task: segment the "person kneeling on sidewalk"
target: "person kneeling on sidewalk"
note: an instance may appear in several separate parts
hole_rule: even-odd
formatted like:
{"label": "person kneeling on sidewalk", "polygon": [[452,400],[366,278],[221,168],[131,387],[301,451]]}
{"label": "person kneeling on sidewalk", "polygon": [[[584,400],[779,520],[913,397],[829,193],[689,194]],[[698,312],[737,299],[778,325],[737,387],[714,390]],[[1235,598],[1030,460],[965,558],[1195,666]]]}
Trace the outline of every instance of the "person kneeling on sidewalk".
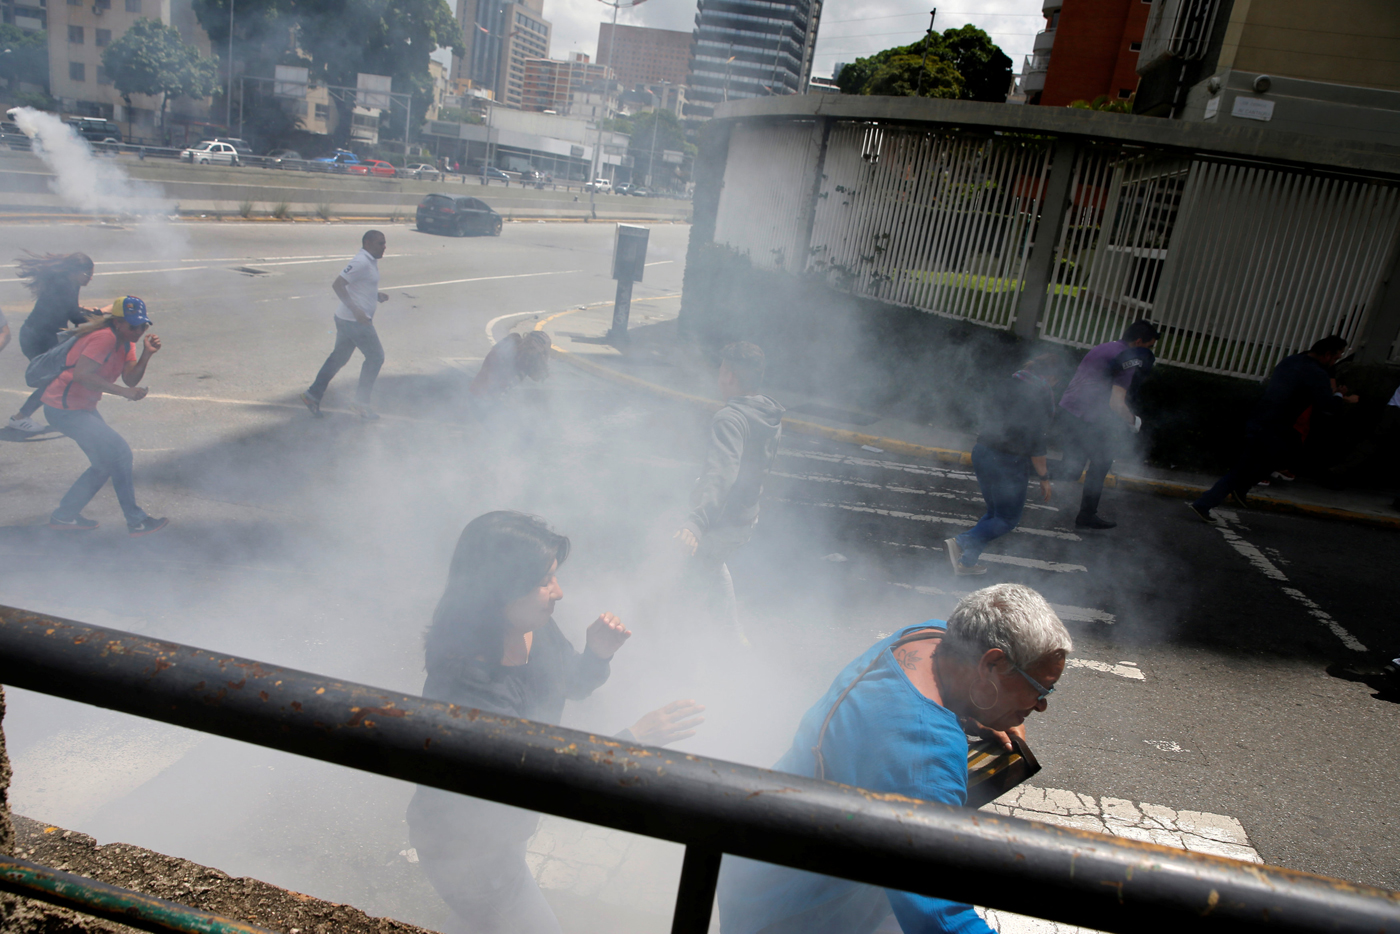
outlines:
{"label": "person kneeling on sidewalk", "polygon": [[[96,409],[104,393],[119,395],[134,402],[146,398],[148,388],[136,386],[144,376],[150,358],[162,347],[158,336],[144,333],[151,323],[143,300],[129,295],[114,305],[114,315],[90,322],[77,329],[78,338],[66,356],[64,370],[49,385],[42,398],[48,423],[74,440],[92,462],[64,496],[48,523],[51,530],[70,531],[96,529],[98,522],[82,517],[81,511],[110,478],[132,536],[145,535],[166,527],[168,519],[151,517],[135,503],[132,452],[126,441],[106,423]],[[143,344],[139,358],[133,345]],[[125,387],[114,381],[120,375]]]}
{"label": "person kneeling on sidewalk", "polygon": [[1038,477],[1044,502],[1050,503],[1052,490],[1046,463],[1046,438],[1054,416],[1055,400],[1054,388],[1060,380],[1061,362],[1059,355],[1051,351],[1033,359],[997,388],[985,411],[979,438],[972,452],[972,464],[988,510],[973,528],[944,543],[956,575],[984,574],[988,568],[977,561],[987,544],[1018,527],[1027,498],[1027,481],[1032,469]]}

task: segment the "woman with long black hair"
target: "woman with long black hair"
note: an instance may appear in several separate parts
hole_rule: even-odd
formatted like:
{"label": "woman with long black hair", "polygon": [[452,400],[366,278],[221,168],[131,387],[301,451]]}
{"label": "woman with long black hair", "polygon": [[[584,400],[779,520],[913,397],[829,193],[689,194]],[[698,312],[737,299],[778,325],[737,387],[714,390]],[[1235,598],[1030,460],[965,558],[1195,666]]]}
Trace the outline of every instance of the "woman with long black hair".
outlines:
{"label": "woman with long black hair", "polygon": [[[34,307],[20,328],[19,336],[21,351],[30,360],[57,345],[60,340],[60,333],[68,324],[81,325],[100,312],[78,305],[79,290],[90,282],[94,271],[94,262],[85,253],[57,254],[35,254],[26,250],[26,255],[17,259],[18,274],[36,298]],[[30,418],[42,403],[46,385],[37,388],[9,421],[8,427],[27,432],[38,432],[44,427]]]}
{"label": "woman with long black hair", "polygon": [[[557,724],[566,700],[582,700],[608,679],[610,658],[632,635],[615,615],[603,613],[588,627],[584,651],[576,651],[552,619],[553,607],[563,596],[555,573],[569,555],[570,543],[538,517],[500,510],[476,517],[461,533],[450,567],[448,582],[425,639],[427,676],[424,697],[516,717]],[[410,838],[427,877],[453,912],[447,934],[559,934],[560,927],[525,863],[526,844],[538,825],[539,814],[420,785],[407,810]],[[691,736],[701,709],[691,701],[679,701],[645,716],[625,733],[639,743],[661,745]]]}

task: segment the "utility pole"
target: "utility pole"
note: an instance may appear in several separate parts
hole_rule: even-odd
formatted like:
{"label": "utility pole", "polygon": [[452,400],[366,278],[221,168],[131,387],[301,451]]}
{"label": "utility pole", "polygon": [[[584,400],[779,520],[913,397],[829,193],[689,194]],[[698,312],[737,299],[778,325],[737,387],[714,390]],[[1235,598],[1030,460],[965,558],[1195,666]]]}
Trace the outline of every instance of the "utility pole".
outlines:
{"label": "utility pole", "polygon": [[231,108],[233,69],[233,37],[235,8],[236,0],[229,0],[230,10],[228,44],[228,59],[227,63],[228,75],[226,94],[226,131],[231,132]]}
{"label": "utility pole", "polygon": [[926,64],[928,52],[928,45],[934,31],[934,22],[937,12],[936,7],[930,12],[930,23],[924,39],[923,57],[921,61],[921,65],[917,84],[916,97],[921,96],[923,80],[926,69]]}

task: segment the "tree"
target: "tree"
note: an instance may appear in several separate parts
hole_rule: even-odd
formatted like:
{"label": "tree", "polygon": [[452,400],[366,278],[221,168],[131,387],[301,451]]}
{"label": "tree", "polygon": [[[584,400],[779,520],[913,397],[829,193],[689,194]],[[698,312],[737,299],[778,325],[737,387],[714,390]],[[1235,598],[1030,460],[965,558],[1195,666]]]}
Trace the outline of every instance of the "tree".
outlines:
{"label": "tree", "polygon": [[161,97],[159,125],[163,127],[169,98],[182,96],[197,99],[209,97],[217,86],[217,68],[215,60],[202,56],[196,47],[185,43],[176,28],[153,19],[140,18],[122,36],[106,47],[102,57],[103,67],[129,107],[132,93]]}
{"label": "tree", "polygon": [[[458,56],[465,52],[459,23],[445,0],[237,0],[234,27],[234,56],[246,73],[272,77],[272,67],[290,55],[297,59],[294,63],[310,69],[312,80],[335,86],[356,87],[358,72],[391,76],[395,93],[411,94],[415,128],[424,120],[433,92],[428,56],[439,47],[450,47]],[[229,0],[194,0],[195,14],[216,48],[229,41]],[[332,98],[340,114],[336,132],[338,143],[349,137],[354,96]],[[407,113],[396,105],[392,108],[390,134],[402,134]]]}
{"label": "tree", "polygon": [[671,110],[657,109],[636,114],[627,119],[631,124],[629,150],[633,160],[631,179],[638,181],[649,176],[653,185],[662,186],[662,178],[675,179],[674,165],[663,162],[665,151],[681,152],[693,156],[696,151],[695,147],[686,143],[684,130],[679,120]]}
{"label": "tree", "polygon": [[888,49],[846,65],[835,80],[842,93],[913,96],[918,88],[918,70],[927,50],[927,63],[923,83],[923,96],[998,102],[1004,101],[1011,85],[1011,61],[982,30],[970,24],[947,30],[910,45]]}
{"label": "tree", "polygon": [[10,24],[0,24],[0,61],[0,77],[9,81],[12,98],[16,90],[13,85],[22,82],[37,85],[48,91],[49,62],[47,36],[46,32],[25,30]]}

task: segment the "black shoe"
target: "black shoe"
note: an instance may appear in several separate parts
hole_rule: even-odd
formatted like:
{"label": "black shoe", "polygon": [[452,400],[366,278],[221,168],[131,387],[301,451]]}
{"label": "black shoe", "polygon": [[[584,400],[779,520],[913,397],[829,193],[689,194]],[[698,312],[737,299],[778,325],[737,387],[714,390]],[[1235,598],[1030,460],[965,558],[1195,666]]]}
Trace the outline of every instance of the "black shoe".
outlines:
{"label": "black shoe", "polygon": [[80,515],[72,520],[62,520],[54,516],[50,517],[48,528],[58,531],[86,531],[96,529],[99,524],[96,520],[88,519]]}
{"label": "black shoe", "polygon": [[1103,530],[1115,528],[1117,523],[1102,518],[1095,514],[1086,515],[1082,514],[1075,518],[1075,526],[1079,528],[1096,529]]}
{"label": "black shoe", "polygon": [[1227,494],[1227,499],[1239,507],[1246,509],[1250,508],[1246,495],[1233,490]]}
{"label": "black shoe", "polygon": [[128,525],[129,536],[135,537],[154,533],[163,529],[169,524],[168,518],[155,518],[149,516],[141,522],[135,525]]}
{"label": "black shoe", "polygon": [[320,401],[314,397],[308,392],[303,392],[300,397],[314,418],[322,418],[322,413],[320,409]]}
{"label": "black shoe", "polygon": [[1187,502],[1186,504],[1191,511],[1198,517],[1204,521],[1212,525],[1216,525],[1216,521],[1209,509],[1204,509],[1199,507],[1193,502]]}

